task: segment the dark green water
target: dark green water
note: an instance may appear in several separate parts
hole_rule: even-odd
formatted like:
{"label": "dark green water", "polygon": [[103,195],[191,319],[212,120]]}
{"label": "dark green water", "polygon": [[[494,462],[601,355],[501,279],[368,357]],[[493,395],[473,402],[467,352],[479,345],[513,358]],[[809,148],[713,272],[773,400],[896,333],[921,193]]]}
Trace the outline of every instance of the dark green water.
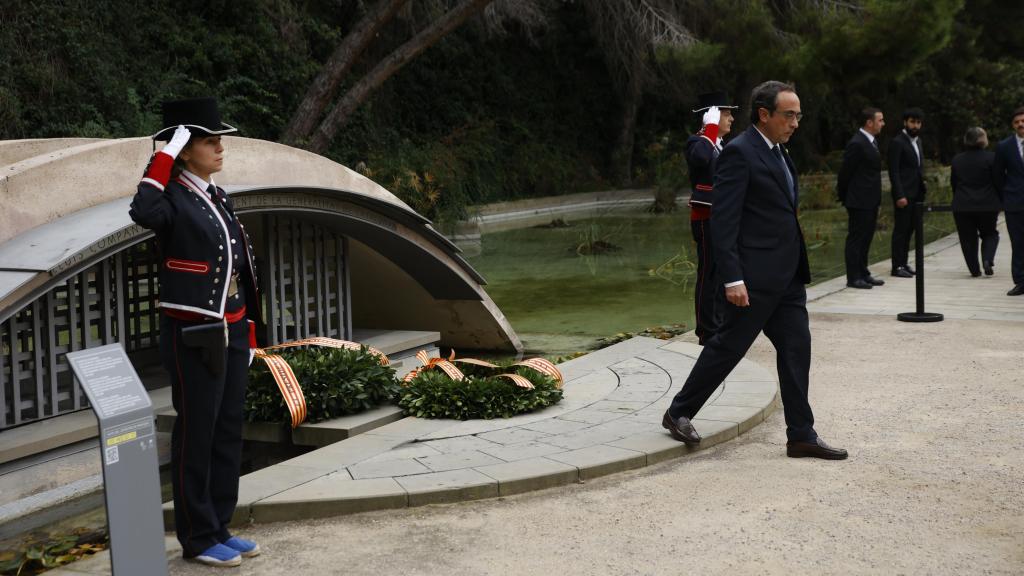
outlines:
{"label": "dark green water", "polygon": [[[593,213],[567,220],[569,228],[531,228],[483,234],[481,255],[467,259],[489,281],[485,288],[511,322],[530,354],[563,355],[590,349],[599,338],[665,324],[683,324],[693,329],[693,283],[695,275],[695,250],[686,209],[671,215],[653,215],[639,209]],[[802,212],[801,221],[808,243],[813,282],[820,282],[844,274],[843,252],[846,230],[846,212],[840,208]],[[871,251],[871,262],[887,259],[889,255],[892,217],[890,208],[883,210]],[[946,235],[955,230],[949,213],[935,213],[927,216],[926,242]],[[619,249],[599,255],[579,254],[578,246],[593,240],[602,240]]]}

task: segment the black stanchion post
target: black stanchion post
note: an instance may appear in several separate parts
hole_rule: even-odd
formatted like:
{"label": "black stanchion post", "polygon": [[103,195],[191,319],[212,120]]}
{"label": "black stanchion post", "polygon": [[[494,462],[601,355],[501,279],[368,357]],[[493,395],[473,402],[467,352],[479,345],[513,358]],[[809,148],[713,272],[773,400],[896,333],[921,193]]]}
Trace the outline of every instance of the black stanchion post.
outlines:
{"label": "black stanchion post", "polygon": [[942,313],[931,313],[925,312],[924,299],[924,234],[923,227],[924,205],[921,201],[914,203],[913,214],[915,225],[915,258],[916,274],[915,278],[916,284],[916,312],[899,313],[896,319],[907,322],[938,322],[944,319]]}

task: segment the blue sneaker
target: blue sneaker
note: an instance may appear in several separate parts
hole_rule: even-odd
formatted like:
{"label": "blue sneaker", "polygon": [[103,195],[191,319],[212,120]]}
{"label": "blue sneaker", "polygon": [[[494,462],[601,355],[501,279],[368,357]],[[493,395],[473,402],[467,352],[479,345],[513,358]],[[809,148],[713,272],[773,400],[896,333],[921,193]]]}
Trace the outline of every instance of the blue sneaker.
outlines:
{"label": "blue sneaker", "polygon": [[212,566],[219,566],[228,567],[239,566],[241,563],[241,557],[238,551],[222,544],[215,544],[201,553],[201,554],[193,558],[192,560]]}
{"label": "blue sneaker", "polygon": [[261,553],[259,546],[255,542],[241,538],[233,536],[222,544],[237,552],[243,557],[248,558],[257,556]]}

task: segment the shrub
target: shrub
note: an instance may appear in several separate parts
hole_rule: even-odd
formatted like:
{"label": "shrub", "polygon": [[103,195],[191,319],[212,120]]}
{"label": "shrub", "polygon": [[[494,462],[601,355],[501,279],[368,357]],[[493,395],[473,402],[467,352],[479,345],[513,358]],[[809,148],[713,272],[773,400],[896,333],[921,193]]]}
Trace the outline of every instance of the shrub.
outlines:
{"label": "shrub", "polygon": [[555,404],[561,400],[563,393],[555,380],[528,368],[501,368],[503,372],[517,374],[529,380],[534,389],[529,389],[518,386],[508,379],[493,375],[496,370],[460,364],[459,369],[465,373],[465,380],[453,380],[440,370],[434,369],[422,371],[400,389],[398,404],[410,415],[422,418],[450,418],[459,420],[505,418],[539,409]]}
{"label": "shrub", "polygon": [[[307,422],[317,422],[363,411],[390,400],[397,394],[399,388],[393,367],[381,365],[377,357],[364,348],[355,350],[310,346],[311,347],[284,349],[276,352],[288,362],[301,386],[307,405]],[[245,403],[245,416],[248,422],[289,422],[291,418],[275,380],[263,362],[257,359],[250,368]]]}

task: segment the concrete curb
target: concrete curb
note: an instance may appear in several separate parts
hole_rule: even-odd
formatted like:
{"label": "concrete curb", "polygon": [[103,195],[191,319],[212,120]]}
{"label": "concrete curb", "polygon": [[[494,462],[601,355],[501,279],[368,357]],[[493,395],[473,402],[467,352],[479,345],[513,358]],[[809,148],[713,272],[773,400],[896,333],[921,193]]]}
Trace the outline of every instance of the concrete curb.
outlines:
{"label": "concrete curb", "polygon": [[[562,365],[567,376],[565,402],[545,418],[528,414],[498,421],[474,422],[472,429],[464,422],[407,418],[242,477],[236,523],[310,519],[369,511],[491,498],[572,484],[681,457],[729,441],[764,421],[779,405],[776,376],[746,359],[742,361],[693,421],[704,440],[698,447],[689,447],[672,439],[661,427],[662,416],[702,349],[693,343],[637,337]],[[169,502],[164,507],[166,526],[172,526],[173,510]],[[616,378],[616,386],[606,386],[609,378]],[[587,395],[594,386],[601,392]]]}

